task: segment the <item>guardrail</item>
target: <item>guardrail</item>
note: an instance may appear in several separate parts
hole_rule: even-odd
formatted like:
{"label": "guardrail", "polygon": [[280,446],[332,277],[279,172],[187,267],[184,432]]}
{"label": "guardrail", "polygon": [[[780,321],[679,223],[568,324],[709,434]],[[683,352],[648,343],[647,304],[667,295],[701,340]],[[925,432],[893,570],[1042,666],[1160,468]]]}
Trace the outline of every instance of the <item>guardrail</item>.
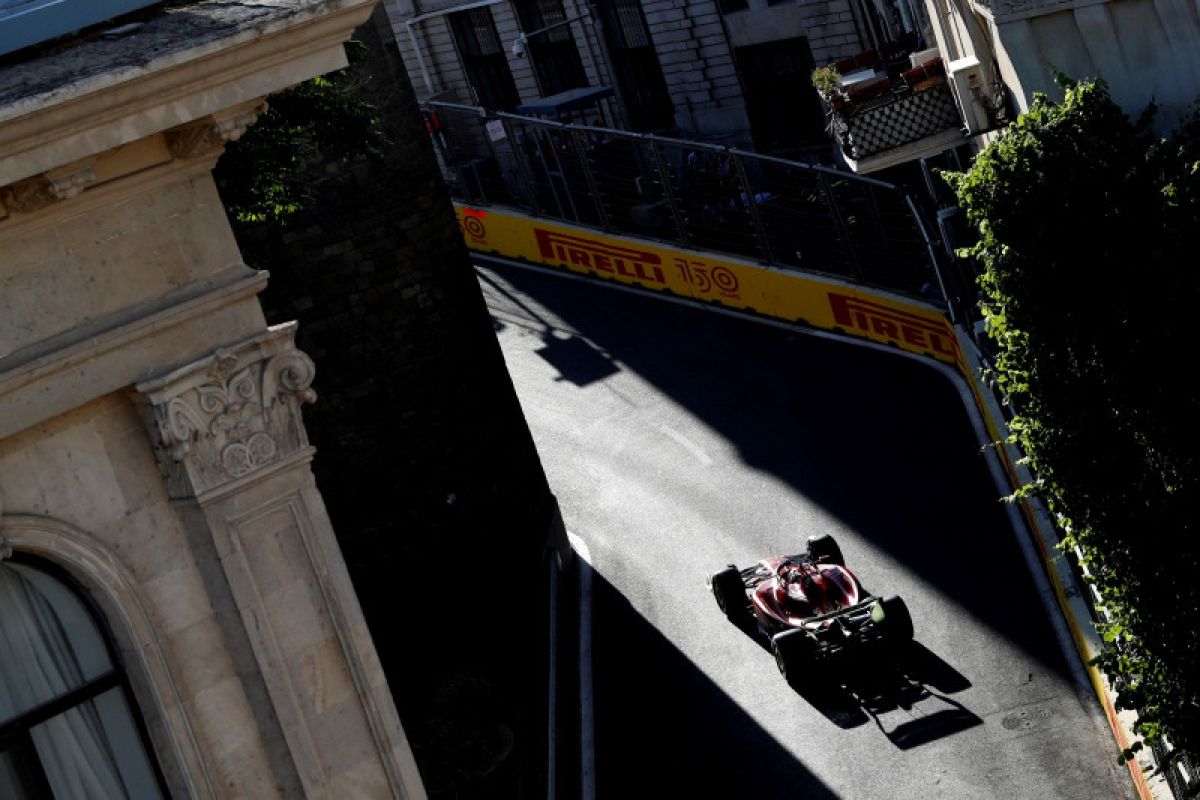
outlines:
{"label": "guardrail", "polygon": [[712,144],[588,126],[570,125],[443,102],[427,102],[421,106],[453,197],[464,204],[509,206],[527,213],[615,233],[668,242],[695,250],[733,255],[775,267],[837,277],[867,286],[896,291],[949,307],[953,318],[959,295],[942,280],[935,247],[912,199],[894,185],[826,167],[796,162]]}

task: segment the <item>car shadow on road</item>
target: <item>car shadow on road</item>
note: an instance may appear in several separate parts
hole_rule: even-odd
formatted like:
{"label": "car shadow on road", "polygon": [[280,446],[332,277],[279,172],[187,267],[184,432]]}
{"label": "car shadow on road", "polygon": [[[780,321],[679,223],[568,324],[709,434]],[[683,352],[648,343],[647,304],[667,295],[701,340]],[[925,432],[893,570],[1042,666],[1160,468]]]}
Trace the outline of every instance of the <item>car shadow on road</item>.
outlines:
{"label": "car shadow on road", "polygon": [[886,738],[899,749],[909,749],[950,736],[981,724],[984,720],[949,695],[970,686],[970,682],[946,662],[918,642],[914,641],[901,651],[884,658],[869,658],[838,666],[832,675],[809,685],[793,686],[797,692],[832,722],[842,728],[851,728],[873,721]]}
{"label": "car shadow on road", "polygon": [[[843,729],[855,728],[872,721],[897,748],[910,749],[982,724],[982,719],[948,695],[970,688],[971,682],[950,664],[915,639],[901,649],[883,654],[870,654],[860,659],[846,660],[823,672],[817,680],[789,682],[795,691],[831,722]],[[770,654],[770,640],[749,617],[730,622]],[[892,719],[893,712],[899,712],[900,722]]]}

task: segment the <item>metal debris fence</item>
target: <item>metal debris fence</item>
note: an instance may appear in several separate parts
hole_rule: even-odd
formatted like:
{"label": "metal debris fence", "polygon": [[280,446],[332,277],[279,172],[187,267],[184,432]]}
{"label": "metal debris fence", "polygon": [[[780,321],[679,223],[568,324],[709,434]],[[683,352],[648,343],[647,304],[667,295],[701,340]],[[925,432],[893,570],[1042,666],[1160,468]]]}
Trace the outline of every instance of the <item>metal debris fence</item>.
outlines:
{"label": "metal debris fence", "polygon": [[421,106],[453,198],[471,205],[507,205],[533,214],[613,232],[661,240],[694,249],[738,256],[777,267],[829,275],[945,303],[945,291],[938,274],[933,248],[912,199],[894,186],[862,176],[712,144],[578,125],[570,125],[443,102],[428,102]]}

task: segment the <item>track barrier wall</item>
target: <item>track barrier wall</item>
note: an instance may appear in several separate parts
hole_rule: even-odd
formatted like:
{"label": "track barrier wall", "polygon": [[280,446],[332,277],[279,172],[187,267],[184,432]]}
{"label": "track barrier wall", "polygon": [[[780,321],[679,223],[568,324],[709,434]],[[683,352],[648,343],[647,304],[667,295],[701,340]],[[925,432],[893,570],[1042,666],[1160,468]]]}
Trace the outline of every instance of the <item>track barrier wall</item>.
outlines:
{"label": "track barrier wall", "polygon": [[432,102],[423,105],[426,121],[453,198],[463,205],[503,207],[617,236],[630,236],[700,253],[715,254],[775,268],[838,278],[852,283],[945,302],[945,289],[926,227],[909,195],[893,185],[855,174],[710,144],[489,112],[474,107]]}
{"label": "track barrier wall", "polygon": [[648,241],[610,235],[572,225],[535,218],[506,209],[475,207],[457,204],[455,208],[465,240],[472,250],[502,258],[538,264],[723,306],[887,344],[963,367],[962,355],[955,332],[943,314],[932,305],[834,279],[813,276]]}

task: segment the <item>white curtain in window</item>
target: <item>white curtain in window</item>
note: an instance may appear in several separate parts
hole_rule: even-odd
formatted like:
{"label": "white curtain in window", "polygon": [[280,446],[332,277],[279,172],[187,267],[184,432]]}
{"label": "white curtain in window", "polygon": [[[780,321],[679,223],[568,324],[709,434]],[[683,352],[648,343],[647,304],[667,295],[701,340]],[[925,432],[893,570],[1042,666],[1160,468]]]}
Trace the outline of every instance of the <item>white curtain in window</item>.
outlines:
{"label": "white curtain in window", "polygon": [[[9,718],[63,695],[84,684],[88,680],[83,664],[95,661],[96,653],[78,653],[75,646],[94,647],[98,637],[87,637],[81,642],[67,634],[73,626],[67,624],[54,605],[18,565],[0,565],[0,694],[0,717]],[[93,703],[88,702],[73,708],[37,726],[30,731],[41,762],[57,800],[125,798],[130,797],[116,766],[112,748]]]}

